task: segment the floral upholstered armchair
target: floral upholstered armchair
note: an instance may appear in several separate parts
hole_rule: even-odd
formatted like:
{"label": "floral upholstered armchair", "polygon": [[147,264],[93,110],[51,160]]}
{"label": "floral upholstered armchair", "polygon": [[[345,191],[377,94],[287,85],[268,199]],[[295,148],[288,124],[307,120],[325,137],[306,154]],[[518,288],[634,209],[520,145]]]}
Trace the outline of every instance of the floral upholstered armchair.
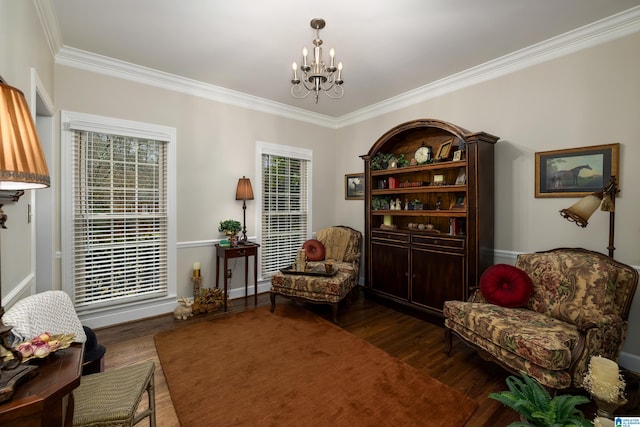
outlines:
{"label": "floral upholstered armchair", "polygon": [[359,278],[359,271],[361,252],[362,233],[347,226],[334,226],[319,230],[316,234],[317,238],[305,242],[304,247],[308,255],[308,271],[315,271],[319,268],[324,269],[325,261],[333,263],[334,274],[329,276],[300,274],[287,274],[280,271],[272,275],[272,284],[270,292],[271,304],[271,313],[275,310],[276,295],[307,302],[332,305],[332,316],[334,323],[337,323],[337,315],[339,302],[356,290]]}
{"label": "floral upholstered armchair", "polygon": [[447,337],[447,354],[451,351],[453,334],[477,349],[485,359],[493,360],[514,373],[524,372],[546,386],[553,389],[580,388],[591,357],[596,355],[617,361],[626,336],[628,315],[638,281],[638,273],[635,269],[602,254],[582,249],[559,248],[550,251],[519,255],[515,266],[496,265],[487,270],[481,278],[479,287],[468,302],[448,301],[444,303],[445,329]]}

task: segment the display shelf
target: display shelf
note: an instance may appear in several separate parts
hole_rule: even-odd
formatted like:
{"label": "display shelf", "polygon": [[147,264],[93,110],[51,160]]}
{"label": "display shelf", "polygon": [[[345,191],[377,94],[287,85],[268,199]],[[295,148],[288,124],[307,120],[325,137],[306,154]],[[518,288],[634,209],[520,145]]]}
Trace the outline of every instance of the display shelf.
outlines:
{"label": "display shelf", "polygon": [[[419,119],[396,126],[381,136],[363,157],[365,169],[365,291],[387,300],[432,314],[441,315],[444,301],[452,299],[466,300],[472,287],[477,286],[481,273],[493,263],[494,216],[494,147],[498,137],[482,132],[471,133],[453,124],[433,119]],[[445,153],[440,160],[415,165],[416,151],[424,146],[432,146],[432,153]],[[383,159],[392,158],[409,160],[413,165],[380,169]],[[401,208],[393,209],[398,202]]]}

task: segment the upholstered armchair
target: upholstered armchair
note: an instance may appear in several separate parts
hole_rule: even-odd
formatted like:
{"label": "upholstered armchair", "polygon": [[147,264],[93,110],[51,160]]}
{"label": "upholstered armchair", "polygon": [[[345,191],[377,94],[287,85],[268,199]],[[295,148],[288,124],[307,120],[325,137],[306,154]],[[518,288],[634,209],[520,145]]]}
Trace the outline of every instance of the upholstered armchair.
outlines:
{"label": "upholstered armchair", "polygon": [[444,307],[447,354],[451,351],[453,334],[476,349],[483,358],[494,361],[513,373],[524,372],[551,389],[580,388],[591,357],[597,355],[617,361],[626,336],[629,311],[638,282],[638,273],[635,269],[602,254],[582,249],[559,248],[550,251],[518,255],[515,266],[496,265],[487,270],[480,279],[480,287],[468,301],[446,301]]}
{"label": "upholstered armchair", "polygon": [[307,270],[312,271],[318,268],[322,268],[325,261],[333,261],[333,268],[337,272],[330,276],[295,274],[287,274],[280,271],[272,275],[272,284],[270,292],[271,304],[271,313],[275,310],[276,295],[311,303],[328,304],[332,305],[332,319],[336,324],[339,303],[357,289],[361,252],[362,233],[347,226],[334,226],[319,230],[316,234],[317,239],[313,239],[305,242],[304,247],[307,254],[308,264]]}

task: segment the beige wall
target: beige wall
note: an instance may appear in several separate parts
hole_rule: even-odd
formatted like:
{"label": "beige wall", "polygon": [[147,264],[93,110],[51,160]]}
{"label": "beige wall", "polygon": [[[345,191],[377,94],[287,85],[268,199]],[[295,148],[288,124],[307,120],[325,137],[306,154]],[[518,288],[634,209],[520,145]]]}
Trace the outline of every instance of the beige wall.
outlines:
{"label": "beige wall", "polygon": [[[233,199],[236,179],[244,174],[255,181],[255,142],[262,141],[313,149],[313,230],[335,223],[363,229],[363,202],[344,200],[344,174],[363,171],[361,156],[383,132],[404,121],[427,117],[442,119],[474,131],[482,130],[502,137],[496,148],[496,261],[512,263],[517,253],[563,246],[578,246],[605,252],[607,242],[608,216],[597,212],[586,230],[562,220],[557,211],[572,204],[576,199],[534,199],[534,152],[539,151],[621,142],[621,196],[617,202],[616,258],[631,265],[640,266],[640,225],[636,219],[640,210],[640,170],[632,160],[640,159],[638,114],[640,110],[640,58],[635,53],[640,45],[640,33],[597,46],[375,118],[335,130],[102,75],[63,66],[54,67],[32,2],[0,0],[0,75],[25,92],[30,91],[29,69],[34,66],[54,100],[57,111],[65,110],[147,122],[177,128],[178,222],[178,294],[190,295],[190,270],[192,261],[202,261],[206,280],[213,280],[214,257],[211,247],[189,243],[217,239],[217,222],[230,217],[241,218],[241,204]],[[30,247],[24,243],[31,230],[26,223],[26,198],[5,209],[10,216],[9,230],[2,230],[3,296],[29,277]],[[640,297],[635,298],[625,352],[626,362],[640,369]],[[249,235],[255,234],[256,206],[249,201],[247,212]],[[234,272],[233,288],[240,288],[241,268]],[[58,232],[56,250],[61,250]],[[59,168],[59,156],[53,169]]]}
{"label": "beige wall", "polygon": [[[36,70],[45,90],[49,95],[53,94],[53,57],[45,41],[43,31],[37,18],[33,3],[29,1],[0,0],[0,76],[10,85],[22,91],[33,112],[35,107],[32,103],[32,93],[36,92],[32,80],[32,68]],[[32,223],[28,223],[28,210],[32,200],[32,191],[27,191],[17,203],[6,203],[2,209],[8,216],[7,229],[0,230],[0,252],[2,256],[1,277],[3,301],[18,299],[35,288],[35,280],[31,254],[32,250],[32,238],[34,234]]]}
{"label": "beige wall", "polygon": [[[63,66],[57,66],[55,83],[57,96],[55,105],[61,110],[79,112],[169,126],[177,128],[177,191],[178,295],[192,296],[191,269],[193,261],[201,262],[204,278],[204,286],[210,287],[215,279],[215,258],[212,244],[198,246],[198,242],[215,240],[222,237],[217,230],[219,221],[232,218],[242,221],[242,203],[235,200],[235,191],[238,178],[248,176],[255,185],[255,147],[257,141],[307,148],[313,151],[313,230],[333,224],[335,220],[333,205],[333,193],[326,183],[326,176],[335,176],[334,156],[335,152],[334,130],[223,104],[205,99]],[[247,206],[247,225],[249,238],[256,235],[256,202],[248,201]],[[231,284],[233,288],[243,288],[244,263],[231,262],[235,267]]]}
{"label": "beige wall", "polygon": [[[366,153],[379,136],[397,124],[417,118],[437,118],[457,124],[471,131],[484,131],[501,137],[496,146],[495,188],[496,192],[495,247],[497,254],[496,262],[514,263],[516,253],[550,249],[557,247],[581,247],[605,253],[608,243],[609,215],[598,211],[593,215],[587,228],[583,229],[561,218],[558,211],[575,203],[577,198],[534,198],[534,152],[615,143],[621,143],[619,184],[622,190],[616,204],[615,259],[636,267],[640,266],[640,181],[640,87],[640,55],[635,54],[640,48],[640,32],[630,36],[582,51],[489,81],[389,114],[339,130],[338,139],[345,147],[338,166],[338,171],[352,172],[363,171],[363,166],[354,155]],[[629,335],[624,348],[625,353],[635,355],[633,363],[640,369],[640,292],[637,292],[631,313]],[[363,208],[362,202],[346,201],[336,196],[336,219],[352,219],[356,228],[363,228],[363,217],[357,213]]]}
{"label": "beige wall", "polygon": [[[640,186],[634,185],[640,178],[640,171],[636,163],[640,156],[640,80],[636,71],[640,68],[640,56],[629,53],[638,51],[640,44],[640,32],[631,36],[545,63],[389,114],[339,130],[338,137],[347,151],[340,162],[345,171],[355,172],[364,168],[355,155],[366,153],[375,140],[394,125],[417,118],[436,118],[452,122],[471,131],[485,131],[501,138],[496,147],[496,250],[518,252],[540,250],[561,246],[578,246],[606,252],[608,237],[608,215],[597,212],[591,219],[588,228],[581,229],[561,218],[557,211],[574,203],[576,198],[534,198],[534,152],[611,143],[621,143],[620,180],[621,193],[617,201],[616,226],[616,259],[634,265],[640,265],[640,224],[637,220],[640,209]],[[353,216],[353,206],[362,202],[345,201],[336,196],[336,215],[338,219]],[[362,217],[356,225],[362,226]]]}

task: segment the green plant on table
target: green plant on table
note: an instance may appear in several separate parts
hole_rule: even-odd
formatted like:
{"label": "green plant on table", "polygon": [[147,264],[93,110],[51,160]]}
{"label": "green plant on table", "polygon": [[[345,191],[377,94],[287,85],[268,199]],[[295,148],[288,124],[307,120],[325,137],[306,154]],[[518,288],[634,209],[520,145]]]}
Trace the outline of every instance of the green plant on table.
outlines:
{"label": "green plant on table", "polygon": [[512,423],[507,427],[524,427],[529,426],[552,427],[592,427],[593,423],[585,418],[583,413],[576,406],[590,402],[588,398],[584,396],[566,394],[551,396],[547,390],[540,383],[523,373],[521,379],[515,376],[510,376],[505,380],[509,390],[496,393],[490,393],[488,397],[498,401],[519,413],[526,421]]}
{"label": "green plant on table", "polygon": [[241,223],[239,221],[228,219],[220,222],[219,226],[218,231],[230,237],[235,235],[241,231],[242,229]]}

